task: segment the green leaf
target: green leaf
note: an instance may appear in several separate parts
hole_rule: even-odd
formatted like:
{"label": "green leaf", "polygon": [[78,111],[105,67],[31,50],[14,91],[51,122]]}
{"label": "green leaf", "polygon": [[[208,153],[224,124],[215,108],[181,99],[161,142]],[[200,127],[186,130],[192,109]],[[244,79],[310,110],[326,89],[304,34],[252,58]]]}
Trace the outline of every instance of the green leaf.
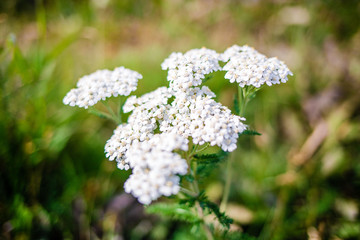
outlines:
{"label": "green leaf", "polygon": [[70,34],[59,41],[59,43],[53,47],[52,51],[46,56],[46,61],[51,61],[55,59],[67,49],[72,44],[77,40],[78,40],[79,36],[82,33],[79,31],[73,32],[75,33]]}
{"label": "green leaf", "polygon": [[215,154],[211,154],[195,155],[194,158],[198,165],[197,166],[196,172],[200,179],[203,179],[210,174],[212,170],[218,166],[218,164],[222,162],[229,154],[229,153],[222,150]]}
{"label": "green leaf", "polygon": [[356,238],[356,237],[360,236],[360,224],[356,222],[343,222],[345,223],[341,223],[336,232],[337,233],[335,234],[344,239]]}
{"label": "green leaf", "polygon": [[201,202],[200,205],[204,210],[207,209],[210,213],[214,213],[216,216],[221,225],[227,229],[229,229],[231,224],[233,223],[233,219],[229,218],[231,217],[226,216],[224,212],[220,212],[219,208],[217,204],[209,201],[204,201],[206,202]]}
{"label": "green leaf", "polygon": [[262,134],[254,130],[247,130],[243,131],[243,132],[239,134],[239,136],[244,135],[248,135],[252,136],[257,135],[262,135]]}
{"label": "green leaf", "polygon": [[200,223],[202,220],[195,214],[193,212],[189,206],[180,204],[174,204],[156,203],[158,204],[153,204],[145,208],[147,213],[152,214],[159,214],[166,217],[170,217],[171,219],[176,220],[182,221],[190,223]]}
{"label": "green leaf", "polygon": [[200,191],[199,195],[198,195],[194,197],[194,196],[187,195],[186,194],[187,198],[181,199],[179,200],[179,204],[184,205],[191,208],[192,207],[193,207],[198,199],[198,197],[203,193],[201,192]]}
{"label": "green leaf", "polygon": [[207,211],[210,213],[214,213],[218,220],[221,225],[227,229],[231,228],[230,227],[230,224],[233,223],[233,219],[229,218],[231,217],[226,216],[224,212],[221,212],[219,207],[216,203],[209,201],[207,197],[204,192],[201,192],[198,197],[198,200],[202,209],[205,211]]}
{"label": "green leaf", "polygon": [[199,154],[194,155],[194,157],[200,165],[201,164],[211,164],[216,163],[221,161],[229,155],[229,152],[226,152],[222,150],[217,153],[213,154],[207,154],[197,155]]}

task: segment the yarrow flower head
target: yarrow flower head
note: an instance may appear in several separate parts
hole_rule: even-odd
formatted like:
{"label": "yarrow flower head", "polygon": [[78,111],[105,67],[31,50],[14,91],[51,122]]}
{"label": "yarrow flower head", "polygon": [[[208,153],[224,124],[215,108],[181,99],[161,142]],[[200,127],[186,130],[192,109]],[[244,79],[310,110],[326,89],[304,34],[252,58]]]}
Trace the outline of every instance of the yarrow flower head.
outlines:
{"label": "yarrow flower head", "polygon": [[120,125],[115,129],[113,135],[107,142],[105,146],[105,152],[110,161],[116,160],[118,168],[122,170],[127,170],[130,168],[129,161],[125,156],[126,152],[131,148],[132,144],[150,139],[153,135],[154,131],[157,127],[157,121],[161,121],[165,113],[168,109],[167,100],[172,96],[169,92],[168,88],[164,87],[160,87],[154,91],[146,94],[140,97],[133,96],[129,97],[123,107],[125,113],[132,111],[128,119],[128,123]]}
{"label": "yarrow flower head", "polygon": [[133,70],[127,69],[123,67],[117,67],[113,71],[107,70],[99,70],[89,75],[84,76],[77,82],[77,87],[69,91],[63,100],[64,104],[72,106],[76,106],[80,107],[87,108],[94,105],[98,102],[112,96],[116,97],[117,95],[127,96],[133,91],[135,91],[137,87],[138,79],[142,79],[142,75]]}
{"label": "yarrow flower head", "polygon": [[210,73],[221,69],[219,62],[219,54],[215,51],[210,49],[204,48],[199,49],[193,49],[189,51],[184,54],[180,53],[173,53],[161,64],[162,70],[168,70],[168,74],[167,79],[170,83],[169,87],[175,91],[186,91],[188,88],[201,85],[202,81],[205,77],[205,75]]}
{"label": "yarrow flower head", "polygon": [[117,167],[122,170],[129,170],[130,168],[128,160],[125,156],[126,152],[130,149],[133,143],[148,139],[152,136],[149,132],[141,133],[133,129],[133,127],[129,124],[121,124],[115,129],[113,134],[110,139],[106,142],[105,149],[106,157],[111,161],[115,160],[117,163]]}
{"label": "yarrow flower head", "polygon": [[179,185],[180,179],[178,175],[186,175],[188,166],[186,160],[181,158],[179,154],[172,152],[177,149],[185,151],[188,150],[188,140],[175,134],[167,133],[162,133],[160,134],[155,134],[151,139],[141,142],[134,143],[131,148],[126,154],[128,160],[133,172],[125,183],[125,191],[134,195],[142,204],[149,204],[161,196],[169,196],[178,193],[180,189]]}
{"label": "yarrow flower head", "polygon": [[220,57],[221,61],[227,62],[223,69],[228,72],[225,74],[225,78],[230,80],[231,83],[236,82],[238,83],[240,87],[249,86],[253,86],[257,88],[261,87],[264,83],[270,86],[273,84],[278,84],[281,82],[285,83],[288,80],[287,75],[293,75],[292,73],[284,63],[276,58],[268,58],[254,49],[248,46],[242,46],[234,45],[226,50]]}
{"label": "yarrow flower head", "polygon": [[160,130],[166,132],[172,132],[180,135],[186,138],[191,137],[194,144],[202,145],[208,143],[213,146],[216,145],[220,147],[225,151],[234,151],[237,146],[236,144],[239,133],[243,132],[246,128],[246,125],[242,123],[245,119],[231,113],[231,111],[226,107],[212,99],[215,95],[208,87],[204,86],[201,88],[193,88],[182,94],[177,94],[165,120],[161,123]]}

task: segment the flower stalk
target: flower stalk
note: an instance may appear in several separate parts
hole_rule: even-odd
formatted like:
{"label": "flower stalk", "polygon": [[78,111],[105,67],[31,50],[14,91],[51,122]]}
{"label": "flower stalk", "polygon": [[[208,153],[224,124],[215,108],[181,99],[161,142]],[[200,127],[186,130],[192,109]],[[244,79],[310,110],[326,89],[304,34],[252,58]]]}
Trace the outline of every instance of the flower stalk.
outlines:
{"label": "flower stalk", "polygon": [[114,120],[117,124],[121,124],[122,123],[121,116],[122,115],[116,114],[115,113],[110,106],[107,101],[102,101],[103,105],[105,106],[109,113],[113,121]]}
{"label": "flower stalk", "polygon": [[[223,195],[220,207],[220,210],[225,212],[228,202],[231,189],[231,185],[233,172],[233,168],[234,156],[236,154],[231,154],[230,157],[227,162],[226,171],[226,176],[224,188]],[[239,116],[244,116],[245,111],[248,103],[254,95],[259,89],[251,86],[246,86],[242,89],[239,85],[238,90],[239,112]]]}

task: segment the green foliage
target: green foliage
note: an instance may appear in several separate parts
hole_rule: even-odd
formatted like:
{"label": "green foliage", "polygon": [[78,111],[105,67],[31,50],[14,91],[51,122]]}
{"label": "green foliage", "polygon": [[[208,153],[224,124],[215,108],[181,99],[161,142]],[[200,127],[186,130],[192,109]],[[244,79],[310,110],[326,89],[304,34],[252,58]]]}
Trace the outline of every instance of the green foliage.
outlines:
{"label": "green foliage", "polygon": [[[245,205],[256,217],[242,228],[249,234],[267,236],[271,239],[306,239],[308,227],[319,228],[322,239],[357,239],[359,234],[359,216],[352,218],[347,215],[359,211],[360,170],[359,103],[358,99],[360,72],[358,56],[359,42],[359,1],[307,1],[294,4],[283,1],[255,1],[251,4],[243,4],[238,1],[217,1],[212,4],[190,1],[72,1],[68,0],[44,1],[13,0],[0,2],[0,209],[1,239],[60,239],[105,238],[109,236],[120,236],[128,240],[135,230],[144,229],[149,232],[159,223],[140,216],[141,220],[134,220],[140,211],[138,205],[114,204],[114,198],[122,192],[123,182],[128,173],[116,170],[115,164],[105,161],[103,146],[115,127],[108,122],[62,104],[62,99],[80,76],[102,68],[111,68],[122,65],[140,72],[145,78],[139,82],[138,95],[166,84],[166,72],[160,69],[160,62],[173,51],[183,51],[203,46],[222,51],[231,43],[252,45],[268,56],[277,56],[287,63],[294,74],[286,84],[264,86],[249,104],[244,114],[248,125],[262,131],[264,137],[255,139],[240,137],[237,151],[233,152],[236,176],[230,197],[231,201]],[[204,187],[218,182],[226,173],[220,163],[227,159],[209,155],[203,159],[197,158],[196,176]],[[235,113],[240,113],[238,98],[232,101],[237,90],[234,84],[223,81],[214,74],[213,80],[206,82],[225,105],[234,104]],[[201,239],[198,224],[192,227],[168,223],[166,234],[159,238],[154,237],[149,233],[142,235],[147,239]],[[329,132],[324,141],[314,145],[314,152],[300,151],[305,142],[312,143],[318,120],[325,121]],[[245,234],[228,231],[223,239],[253,239]],[[304,164],[291,168],[293,155],[310,157]],[[336,208],[338,198],[355,203],[355,208]],[[187,196],[188,207],[200,202],[197,198]],[[128,207],[122,213],[117,211],[119,205]],[[184,178],[191,183],[194,179],[191,174]],[[211,204],[202,204],[209,213]],[[340,155],[332,154],[334,149],[339,149]],[[251,131],[242,135],[259,135]]]}
{"label": "green foliage", "polygon": [[335,234],[342,239],[354,239],[360,236],[360,223],[352,222],[346,222],[337,228],[337,229]]}
{"label": "green foliage", "polygon": [[198,162],[197,163],[196,175],[200,178],[200,181],[208,176],[212,171],[213,170],[218,167],[221,162],[222,162],[228,157],[229,153],[221,150],[217,153],[213,154],[206,154],[198,155],[198,154],[194,156],[194,161]]}
{"label": "green foliage", "polygon": [[249,235],[245,233],[238,231],[227,231],[229,232],[225,232],[222,238],[222,239],[231,240],[255,240],[258,238]]}
{"label": "green foliage", "polygon": [[181,199],[179,204],[183,204],[191,208],[192,207],[196,206],[196,202],[198,202],[201,208],[206,212],[211,214],[212,213],[214,214],[219,222],[224,228],[228,229],[230,228],[230,224],[233,223],[233,220],[227,216],[226,215],[225,213],[220,211],[219,207],[216,203],[209,201],[209,200],[204,191],[202,191],[196,196],[192,196],[188,195],[186,199]]}
{"label": "green foliage", "polygon": [[182,176],[181,175],[181,179],[184,179],[190,183],[191,183],[195,180],[193,175],[191,174],[187,174]]}
{"label": "green foliage", "polygon": [[258,135],[262,135],[263,134],[256,132],[258,131],[248,129],[239,134],[239,136],[244,135],[254,136]]}
{"label": "green foliage", "polygon": [[206,196],[204,195],[199,201],[200,205],[202,208],[210,213],[214,213],[216,217],[220,224],[228,230],[230,228],[230,224],[232,224],[234,220],[225,215],[225,213],[220,211],[218,204],[215,203],[208,200]]}
{"label": "green foliage", "polygon": [[199,223],[203,220],[200,218],[195,214],[194,213],[192,208],[187,205],[182,204],[162,203],[155,203],[145,208],[146,212],[150,214],[159,214],[168,217],[173,220],[183,221],[188,223],[197,224]]}

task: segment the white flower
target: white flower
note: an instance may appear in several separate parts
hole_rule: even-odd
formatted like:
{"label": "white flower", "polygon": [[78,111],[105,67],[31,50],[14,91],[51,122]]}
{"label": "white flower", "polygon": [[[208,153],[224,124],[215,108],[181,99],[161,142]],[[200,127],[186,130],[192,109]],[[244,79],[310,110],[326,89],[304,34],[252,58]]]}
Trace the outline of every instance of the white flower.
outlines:
{"label": "white flower", "polygon": [[191,88],[186,92],[182,92],[175,94],[175,98],[170,107],[160,126],[160,131],[165,132],[172,132],[187,138],[191,137],[194,144],[202,145],[208,143],[213,146],[216,145],[220,147],[225,151],[231,151],[235,150],[237,146],[236,144],[239,133],[243,132],[246,128],[246,125],[242,123],[245,119],[231,113],[231,111],[226,107],[212,99],[215,95],[205,86],[201,88]]}
{"label": "white flower", "polygon": [[169,87],[174,91],[186,91],[188,88],[201,85],[202,81],[205,77],[205,75],[210,73],[222,69],[219,65],[219,54],[213,50],[204,48],[199,49],[193,49],[189,51],[184,54],[180,53],[172,53],[161,65],[163,70],[168,70],[168,74],[167,78],[170,83]]}
{"label": "white flower", "polygon": [[149,139],[152,135],[150,131],[141,132],[138,130],[134,130],[132,125],[128,124],[121,124],[115,129],[113,134],[110,139],[106,142],[105,149],[106,157],[111,161],[115,160],[117,163],[117,167],[122,170],[126,170],[130,169],[128,160],[125,156],[126,152],[131,148],[132,144],[144,140]]}
{"label": "white flower", "polygon": [[185,151],[188,149],[188,140],[175,134],[168,133],[154,134],[151,139],[141,142],[135,142],[126,154],[126,157],[130,165],[133,169],[133,173],[126,182],[124,186],[126,192],[133,194],[142,204],[149,204],[158,198],[163,195],[166,196],[177,194],[180,188],[179,185],[180,178],[176,175],[183,175],[187,173],[187,168],[188,168],[186,160],[182,159],[179,154],[173,152],[176,148]]}
{"label": "white flower", "polygon": [[77,106],[85,108],[95,105],[98,101],[103,100],[112,96],[116,96],[120,95],[127,96],[133,91],[137,88],[138,79],[142,79],[142,75],[134,71],[127,69],[123,67],[117,67],[113,71],[107,70],[99,70],[89,75],[84,76],[79,80],[77,84],[77,88],[70,90],[64,98],[63,101],[64,104],[72,106]]}
{"label": "white flower", "polygon": [[249,86],[253,86],[257,88],[261,87],[265,83],[270,86],[273,84],[278,84],[281,82],[285,83],[288,80],[287,75],[293,75],[292,73],[284,63],[276,58],[267,58],[265,55],[261,54],[254,49],[248,46],[241,46],[234,45],[226,50],[223,54],[219,55],[221,60],[228,63],[222,69],[228,72],[225,74],[225,78],[230,80],[231,84],[236,81],[240,87]]}
{"label": "white flower", "polygon": [[134,143],[144,141],[150,139],[153,135],[154,131],[157,127],[158,122],[162,120],[170,105],[167,105],[168,98],[172,96],[166,87],[161,87],[152,92],[146,94],[138,98],[134,96],[129,97],[125,103],[123,108],[124,112],[132,112],[128,119],[128,123],[120,125],[115,130],[111,138],[107,142],[105,146],[105,152],[110,161],[116,160],[118,164],[118,168],[122,170],[129,170],[129,161],[125,156],[126,152],[131,148]]}
{"label": "white flower", "polygon": [[128,98],[123,107],[124,112],[126,113],[134,110],[140,108],[145,110],[149,110],[161,105],[166,105],[168,101],[169,98],[173,96],[171,92],[168,88],[164,87],[159,87],[159,88],[151,92],[147,93],[140,97],[132,96]]}

